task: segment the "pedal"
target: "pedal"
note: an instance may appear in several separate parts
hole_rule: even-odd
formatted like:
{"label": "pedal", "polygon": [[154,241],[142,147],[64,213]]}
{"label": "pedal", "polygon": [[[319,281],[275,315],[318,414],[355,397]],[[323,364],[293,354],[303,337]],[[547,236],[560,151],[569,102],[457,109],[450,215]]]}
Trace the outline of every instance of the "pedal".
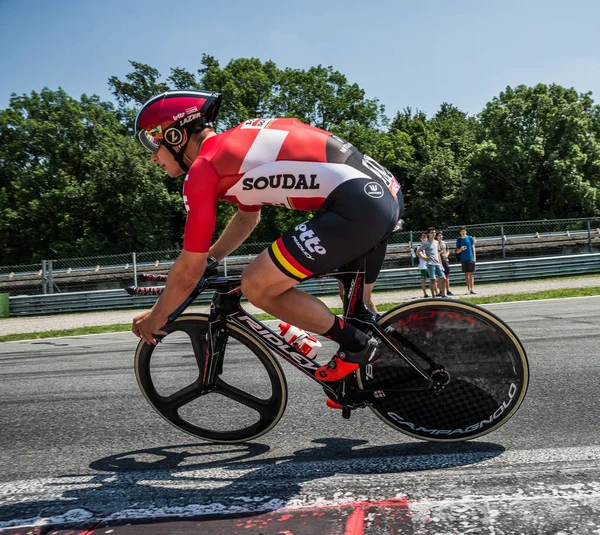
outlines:
{"label": "pedal", "polygon": [[351,410],[348,406],[342,408],[342,417],[345,419],[350,419],[351,414]]}

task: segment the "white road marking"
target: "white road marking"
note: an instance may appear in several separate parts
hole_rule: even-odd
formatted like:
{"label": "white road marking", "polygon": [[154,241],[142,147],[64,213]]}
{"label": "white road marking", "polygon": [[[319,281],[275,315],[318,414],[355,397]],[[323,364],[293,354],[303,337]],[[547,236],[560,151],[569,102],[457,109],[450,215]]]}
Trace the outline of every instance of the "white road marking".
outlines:
{"label": "white road marking", "polygon": [[[54,501],[67,504],[77,492],[93,491],[98,492],[106,485],[106,492],[115,493],[122,486],[124,496],[131,495],[131,504],[123,503],[123,509],[98,517],[74,503],[73,509],[53,517],[38,516],[0,522],[0,528],[23,526],[57,524],[76,521],[93,521],[174,516],[185,516],[287,509],[341,506],[364,500],[395,498],[407,499],[409,508],[414,514],[413,522],[431,522],[431,511],[460,512],[461,508],[486,508],[487,515],[501,508],[542,501],[551,511],[591,503],[596,507],[600,507],[600,480],[565,484],[538,483],[526,490],[515,485],[504,484],[503,492],[487,494],[474,492],[464,481],[471,478],[479,481],[509,474],[519,481],[527,482],[531,475],[542,473],[552,478],[560,462],[571,468],[579,461],[594,479],[600,474],[600,446],[507,451],[497,456],[481,460],[485,451],[400,457],[358,458],[287,463],[283,461],[267,465],[242,462],[238,467],[235,461],[224,467],[190,470],[183,466],[179,469],[24,480],[0,483],[0,502],[5,507],[16,504]],[[236,494],[233,500],[216,496],[213,504],[190,504],[180,507],[137,507],[135,490],[144,487],[190,490],[219,489],[236,483]],[[302,491],[284,500],[264,495],[272,480],[288,480]],[[334,492],[365,480],[360,494]],[[408,489],[416,487],[431,494],[417,497],[407,495]],[[247,484],[249,494],[254,486],[260,487],[260,496],[239,494]],[[379,462],[384,469],[374,479],[373,472]],[[442,486],[455,491],[456,497],[446,496]],[[257,478],[252,480],[252,472],[257,472]]]}

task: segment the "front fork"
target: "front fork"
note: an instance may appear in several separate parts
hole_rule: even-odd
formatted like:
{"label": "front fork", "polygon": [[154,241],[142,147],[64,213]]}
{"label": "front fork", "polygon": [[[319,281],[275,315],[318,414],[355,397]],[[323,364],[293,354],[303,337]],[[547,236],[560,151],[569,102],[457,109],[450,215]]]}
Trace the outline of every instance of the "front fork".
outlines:
{"label": "front fork", "polygon": [[204,359],[203,393],[208,393],[214,388],[217,377],[223,373],[223,366],[225,350],[227,345],[228,337],[228,333],[223,306],[224,303],[231,301],[231,297],[217,293],[211,304],[208,322],[208,330],[206,336],[206,343]]}

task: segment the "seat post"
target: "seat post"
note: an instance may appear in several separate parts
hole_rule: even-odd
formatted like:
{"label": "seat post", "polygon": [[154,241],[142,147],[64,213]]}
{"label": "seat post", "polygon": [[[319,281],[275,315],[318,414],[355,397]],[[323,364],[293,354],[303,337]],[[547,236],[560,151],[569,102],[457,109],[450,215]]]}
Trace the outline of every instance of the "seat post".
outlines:
{"label": "seat post", "polygon": [[373,313],[367,309],[364,303],[365,270],[366,258],[364,255],[349,262],[340,268],[340,273],[336,276],[342,284],[344,288],[344,318],[363,318],[368,317],[369,319],[373,317]]}

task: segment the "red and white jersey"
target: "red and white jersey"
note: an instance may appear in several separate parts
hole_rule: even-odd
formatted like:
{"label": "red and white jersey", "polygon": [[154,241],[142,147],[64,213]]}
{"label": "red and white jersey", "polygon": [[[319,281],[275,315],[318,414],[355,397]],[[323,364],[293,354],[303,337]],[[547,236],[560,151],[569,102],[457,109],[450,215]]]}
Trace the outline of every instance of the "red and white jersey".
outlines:
{"label": "red and white jersey", "polygon": [[379,178],[397,184],[389,172],[350,144],[325,131],[305,124],[295,119],[253,119],[223,133],[206,139],[184,182],[183,199],[188,213],[184,236],[184,249],[191,252],[208,252],[215,226],[217,201],[221,199],[237,203],[242,211],[258,211],[262,205],[275,205],[298,210],[316,210],[322,207],[329,194],[344,181],[360,178]]}

